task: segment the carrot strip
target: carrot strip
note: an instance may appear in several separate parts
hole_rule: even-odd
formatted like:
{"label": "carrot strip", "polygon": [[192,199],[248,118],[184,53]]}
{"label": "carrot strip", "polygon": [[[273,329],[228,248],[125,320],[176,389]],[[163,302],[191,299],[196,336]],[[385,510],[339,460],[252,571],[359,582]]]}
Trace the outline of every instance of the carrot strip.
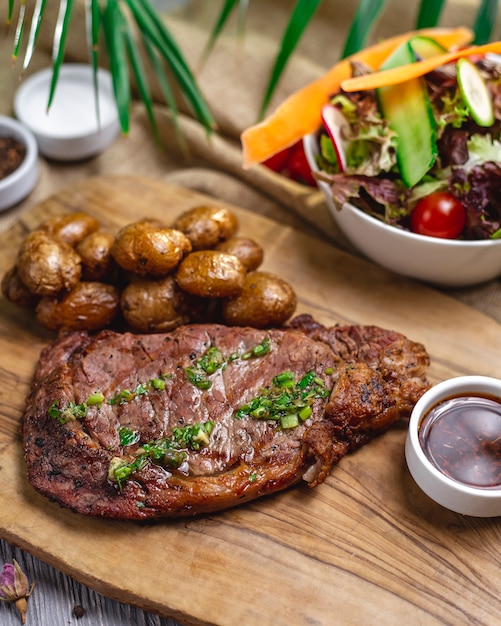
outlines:
{"label": "carrot strip", "polygon": [[501,53],[501,41],[477,46],[473,46],[441,55],[403,66],[369,74],[360,77],[350,78],[342,81],[341,86],[343,90],[350,92],[372,89],[393,85],[422,76],[431,71],[441,66],[464,57],[476,55],[482,56],[487,53]]}
{"label": "carrot strip", "polygon": [[375,71],[395,48],[416,35],[430,36],[445,48],[467,45],[473,38],[473,33],[467,28],[448,29],[444,28],[430,28],[405,33],[385,40],[359,52],[339,62],[319,78],[292,94],[269,116],[263,121],[244,130],[241,136],[243,152],[243,167],[248,168],[254,164],[262,162],[299,141],[304,136],[318,129],[321,125],[321,108],[333,94],[337,92],[344,81],[348,81],[352,74],[351,62],[360,61]]}

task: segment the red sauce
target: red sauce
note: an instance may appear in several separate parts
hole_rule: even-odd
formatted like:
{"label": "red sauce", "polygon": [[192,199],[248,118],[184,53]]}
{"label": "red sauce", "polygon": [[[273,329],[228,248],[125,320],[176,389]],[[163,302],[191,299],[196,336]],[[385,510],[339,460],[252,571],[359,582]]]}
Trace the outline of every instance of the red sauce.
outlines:
{"label": "red sauce", "polygon": [[420,424],[419,439],[423,450],[428,459],[443,473],[453,479],[466,485],[484,488],[501,487],[501,403],[499,399],[479,396],[461,396],[446,400],[431,409]]}

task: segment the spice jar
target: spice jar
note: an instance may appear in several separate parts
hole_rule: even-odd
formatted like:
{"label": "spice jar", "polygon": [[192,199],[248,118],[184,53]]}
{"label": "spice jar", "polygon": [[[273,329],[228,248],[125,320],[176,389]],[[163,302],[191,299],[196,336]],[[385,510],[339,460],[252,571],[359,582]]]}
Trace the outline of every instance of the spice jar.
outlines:
{"label": "spice jar", "polygon": [[437,384],[424,394],[416,404],[410,418],[405,450],[409,471],[420,488],[435,501],[453,511],[467,515],[485,517],[501,515],[501,379],[481,376],[463,376],[450,379]]}

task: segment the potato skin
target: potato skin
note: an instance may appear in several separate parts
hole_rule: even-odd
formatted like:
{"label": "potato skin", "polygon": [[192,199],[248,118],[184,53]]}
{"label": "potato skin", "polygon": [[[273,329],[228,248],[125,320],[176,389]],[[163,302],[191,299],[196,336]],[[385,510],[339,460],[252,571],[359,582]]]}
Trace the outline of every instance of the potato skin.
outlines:
{"label": "potato skin", "polygon": [[158,277],[164,276],[173,271],[185,255],[191,251],[191,244],[188,238],[182,233],[174,229],[159,227],[150,222],[137,222],[126,226],[118,232],[111,250],[111,254],[120,267],[128,271],[144,276],[148,275]]}
{"label": "potato skin", "polygon": [[238,258],[248,272],[256,270],[261,264],[263,260],[264,254],[263,248],[256,242],[250,238],[242,237],[231,237],[231,238],[217,245],[215,249],[230,254],[232,254]]}
{"label": "potato skin", "polygon": [[12,303],[23,308],[33,309],[40,298],[32,293],[20,279],[17,270],[17,266],[13,266],[4,274],[1,284],[1,291],[5,298]]}
{"label": "potato skin", "polygon": [[293,315],[297,305],[296,294],[290,285],[283,279],[269,272],[257,271],[249,273],[246,277],[244,288],[240,294],[233,298],[226,300],[222,303],[222,313],[225,324],[237,326],[250,326],[258,328],[280,327]]}
{"label": "potato skin", "polygon": [[81,258],[70,245],[42,231],[33,231],[24,239],[18,252],[17,263],[18,273],[21,280],[32,293],[42,296],[51,296],[71,289],[77,284],[81,276]]}
{"label": "potato skin", "polygon": [[191,242],[193,250],[202,250],[211,249],[221,242],[226,240],[233,236],[238,230],[238,219],[228,208],[207,205],[203,205],[189,210],[181,214],[174,223],[173,228],[177,229],[184,233]]}
{"label": "potato skin", "polygon": [[75,212],[66,215],[56,216],[48,219],[41,223],[38,229],[43,231],[72,246],[75,246],[87,236],[99,229],[99,223],[97,219],[85,213]]}
{"label": "potato skin", "polygon": [[209,298],[222,298],[235,296],[241,292],[244,285],[246,273],[245,268],[236,256],[213,250],[203,250],[193,252],[186,257],[180,264],[176,274],[176,281],[182,289],[194,295]]}
{"label": "potato skin", "polygon": [[123,316],[128,325],[135,331],[148,333],[153,332],[167,332],[181,325],[186,324],[194,320],[204,307],[199,299],[180,289],[173,275],[170,275],[159,279],[137,278],[124,289],[121,296],[121,308]]}
{"label": "potato skin", "polygon": [[109,232],[101,230],[97,230],[86,237],[76,246],[76,251],[79,255],[82,261],[82,280],[89,281],[105,281],[111,277],[116,266],[113,258],[111,255],[111,249],[115,240],[115,236]]}
{"label": "potato skin", "polygon": [[114,286],[99,282],[79,282],[73,289],[62,297],[45,297],[40,300],[36,308],[36,316],[39,322],[48,329],[55,331],[85,330],[94,331],[102,329],[110,325],[117,316],[120,310],[120,293]]}

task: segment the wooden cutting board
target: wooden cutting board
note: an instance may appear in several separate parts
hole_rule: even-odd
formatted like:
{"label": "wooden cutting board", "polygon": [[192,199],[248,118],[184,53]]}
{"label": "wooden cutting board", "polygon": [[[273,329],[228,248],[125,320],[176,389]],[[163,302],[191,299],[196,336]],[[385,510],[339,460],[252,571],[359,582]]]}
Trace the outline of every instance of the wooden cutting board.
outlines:
{"label": "wooden cutting board", "polygon": [[[26,482],[18,427],[38,353],[54,336],[38,326],[33,316],[0,298],[0,536],[107,596],[174,618],[185,624],[252,625],[413,624],[499,624],[500,599],[501,523],[499,519],[473,519],[452,513],[431,502],[416,486],[406,468],[404,455],[405,423],[340,462],[325,483],[314,490],[302,486],[217,515],[145,525],[87,518],[66,511],[35,493]],[[501,377],[501,328],[494,320],[437,292],[397,276],[269,220],[233,207],[240,220],[240,233],[256,238],[266,249],[264,268],[278,273],[293,284],[299,297],[298,312],[308,312],[324,323],[350,322],[391,327],[426,345],[433,361],[429,376],[432,383],[453,375],[482,374]],[[0,270],[3,274],[13,263],[21,237],[48,215],[82,209],[114,228],[146,216],[170,220],[185,209],[215,200],[155,181],[129,177],[90,179],[53,197],[31,211],[8,232],[0,236]]]}

